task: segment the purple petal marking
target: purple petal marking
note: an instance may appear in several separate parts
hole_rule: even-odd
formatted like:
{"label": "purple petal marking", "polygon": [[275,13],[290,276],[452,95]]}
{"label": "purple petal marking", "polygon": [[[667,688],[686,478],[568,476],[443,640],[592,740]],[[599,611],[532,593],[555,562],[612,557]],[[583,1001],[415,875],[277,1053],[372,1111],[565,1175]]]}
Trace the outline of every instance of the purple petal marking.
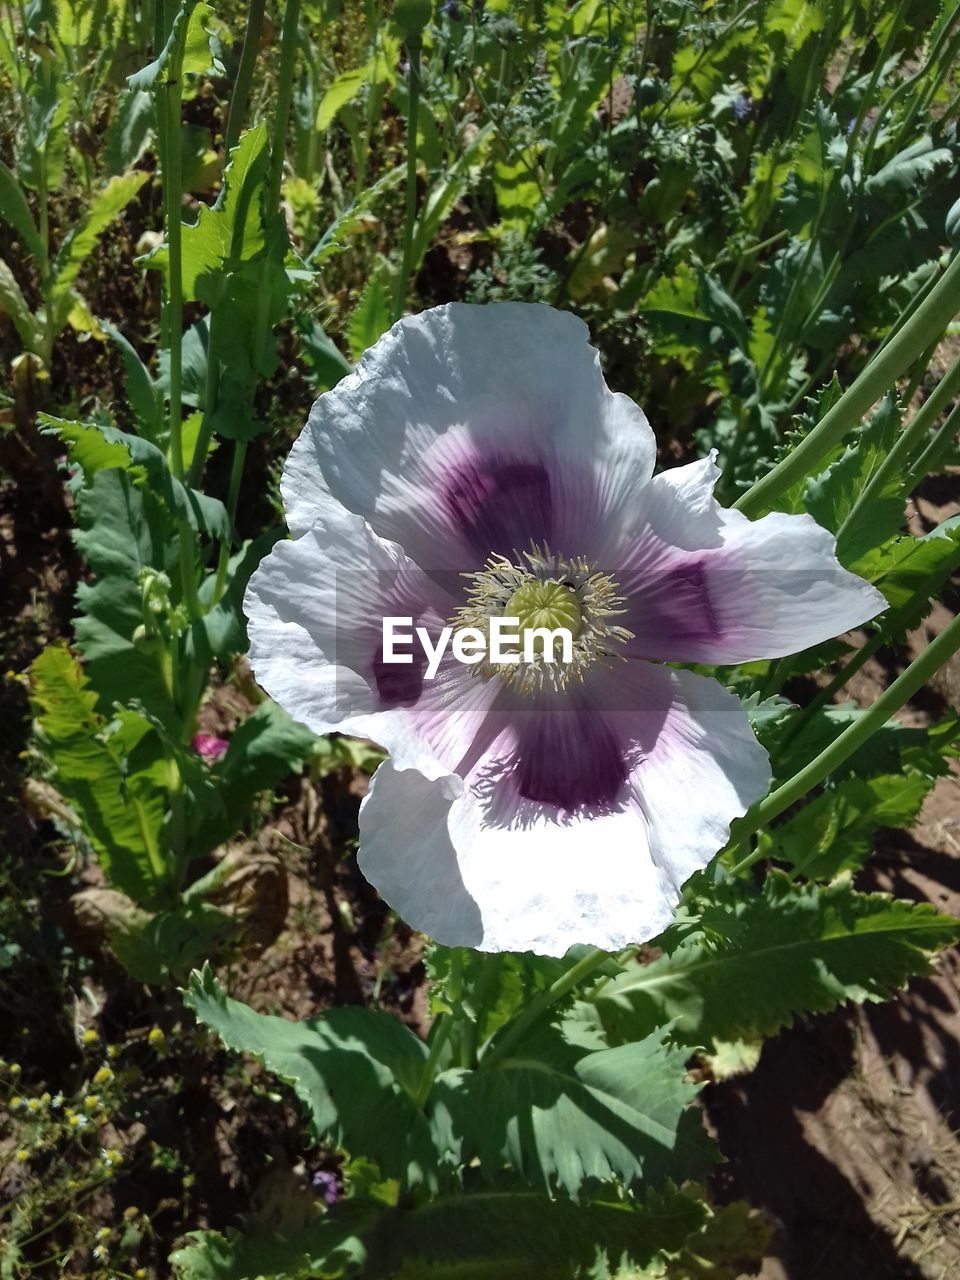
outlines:
{"label": "purple petal marking", "polygon": [[554,496],[550,473],[542,462],[516,459],[494,454],[486,458],[474,453],[456,464],[444,487],[444,503],[452,521],[472,551],[483,559],[493,552],[504,554],[528,548],[532,540],[541,543],[551,540],[554,530]]}
{"label": "purple petal marking", "polygon": [[411,652],[412,662],[408,664],[385,663],[383,659],[383,646],[379,644],[371,664],[371,669],[383,709],[394,707],[415,705],[422,695],[427,661],[421,646],[415,642]]}
{"label": "purple petal marking", "polygon": [[600,713],[582,711],[563,720],[559,715],[535,719],[521,738],[514,768],[513,782],[521,798],[571,813],[586,809],[596,810],[607,809],[617,800],[628,775],[628,767],[619,741]]}
{"label": "purple petal marking", "polygon": [[[717,554],[706,553],[688,555],[655,569],[649,576],[624,577],[623,585],[627,596],[627,613],[621,622],[637,637],[631,648],[637,655],[661,657],[667,652],[678,661],[695,660],[688,657],[691,645],[697,646],[696,653],[702,652],[702,647],[720,641],[726,631],[711,598],[711,577],[721,566]],[[647,643],[655,641],[654,649],[648,652]]]}

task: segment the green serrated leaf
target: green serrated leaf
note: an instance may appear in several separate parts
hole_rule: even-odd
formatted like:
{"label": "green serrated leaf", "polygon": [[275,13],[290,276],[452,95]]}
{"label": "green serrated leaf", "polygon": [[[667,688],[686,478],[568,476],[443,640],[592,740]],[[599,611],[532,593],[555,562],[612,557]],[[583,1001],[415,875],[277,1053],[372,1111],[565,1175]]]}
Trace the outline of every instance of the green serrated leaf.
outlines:
{"label": "green serrated leaf", "polygon": [[885,620],[885,626],[894,637],[919,625],[928,612],[929,601],[957,566],[957,558],[960,553],[960,517],[954,515],[920,538],[906,535],[891,540],[862,557],[859,569],[862,575],[877,583],[894,611]]}
{"label": "green serrated leaf", "polygon": [[108,711],[115,702],[137,702],[175,728],[178,722],[157,655],[134,644],[134,634],[144,621],[140,578],[144,570],[166,572],[175,580],[178,551],[177,533],[168,514],[147,489],[136,486],[128,471],[113,468],[96,472],[91,483],[85,483],[78,500],[76,543],[93,572],[93,581],[80,583],[76,591],[79,614],[74,623],[77,646],[85,658],[87,675],[100,700],[100,711]]}
{"label": "green serrated leaf", "polygon": [[25,348],[39,355],[43,355],[43,326],[30,309],[20,287],[7,263],[0,258],[0,314],[7,314],[15,326]]}
{"label": "green serrated leaf", "polygon": [[[182,228],[182,276],[185,301],[199,300],[214,308],[224,301],[227,277],[260,254],[265,246],[264,214],[262,204],[268,158],[266,124],[261,124],[243,133],[237,146],[231,150],[220,194],[212,206],[201,203],[196,222]],[[145,261],[145,265],[167,271],[169,266],[168,245],[162,244]]]}
{"label": "green serrated leaf", "polygon": [[873,850],[873,837],[878,827],[908,827],[915,821],[926,797],[936,781],[935,777],[913,773],[880,775],[865,779],[854,775],[840,780],[805,805],[796,815],[769,833],[769,846],[765,842],[766,856],[791,863],[807,879],[829,880],[841,872],[859,869]]}
{"label": "green serrated leaf", "polygon": [[592,1005],[612,1040],[631,1039],[674,1019],[673,1036],[681,1043],[692,1045],[772,1035],[802,1012],[826,1012],[848,1001],[881,1001],[887,999],[911,977],[928,973],[935,953],[960,939],[960,922],[937,912],[931,905],[898,900],[881,893],[858,893],[844,880],[828,886],[794,884],[782,873],[770,872],[759,895],[740,881],[702,913],[701,934],[647,965],[635,964],[599,991]]}
{"label": "green serrated leaf", "polygon": [[142,906],[155,906],[164,896],[166,875],[161,834],[167,806],[166,773],[162,748],[148,720],[132,711],[119,711],[110,723],[96,713],[96,697],[72,654],[64,647],[50,647],[31,666],[31,684],[42,748],[53,768],[56,786],[83,821],[83,826],[110,882]]}
{"label": "green serrated leaf", "polygon": [[456,1152],[461,1163],[477,1158],[486,1177],[496,1176],[506,1164],[518,1171],[529,1184],[550,1195],[557,1187],[576,1199],[588,1180],[617,1177],[627,1182],[640,1177],[649,1185],[700,1174],[713,1157],[698,1117],[686,1109],[698,1090],[685,1080],[685,1053],[664,1044],[665,1029],[661,1027],[639,1042],[592,1052],[572,1042],[556,1027],[547,1027],[527,1037],[513,1054],[501,1058],[493,1068],[474,1071],[448,1070],[438,1077],[431,1096],[432,1112],[441,1148]]}
{"label": "green serrated leaf", "polygon": [[261,1014],[226,996],[208,967],[191,977],[184,1003],[232,1049],[260,1056],[269,1069],[288,1081],[309,1112],[316,1134],[376,1161],[385,1175],[406,1178],[408,1185],[436,1185],[439,1156],[425,1116],[414,1100],[427,1055],[427,1047],[409,1029],[389,1015],[360,1007],[332,1008],[320,1017],[298,1022]]}
{"label": "green serrated leaf", "polygon": [[161,424],[162,408],[156,384],[147,368],[130,342],[120,331],[107,321],[101,321],[101,327],[120,352],[125,374],[125,389],[128,401],[136,417],[139,428],[152,443],[156,443]]}
{"label": "green serrated leaf", "polygon": [[173,517],[210,536],[222,540],[229,536],[230,522],[224,506],[220,501],[184,485],[171,472],[165,456],[159,448],[138,436],[100,423],[80,423],[40,413],[39,421],[66,442],[75,461],[91,476],[102,470],[116,468],[129,472],[135,485],[145,484],[152,495],[162,503]]}
{"label": "green serrated leaf", "polygon": [[106,171],[109,175],[123,174],[136,164],[148,146],[155,127],[155,110],[153,98],[149,92],[128,87],[120,92],[114,104],[112,116],[104,140],[104,163]]}
{"label": "green serrated leaf", "polygon": [[374,1226],[382,1208],[374,1203],[354,1200],[339,1203],[332,1211],[289,1236],[230,1232],[226,1235],[208,1231],[189,1233],[188,1245],[172,1254],[170,1260],[176,1280],[335,1280],[366,1261],[367,1253],[362,1237]]}
{"label": "green serrated leaf", "polygon": [[441,1197],[410,1212],[390,1215],[383,1223],[386,1250],[400,1265],[396,1274],[406,1280],[465,1280],[469,1277],[495,1277],[499,1280],[571,1280],[614,1276],[624,1268],[643,1268],[668,1254],[675,1254],[707,1225],[708,1212],[702,1200],[670,1188],[635,1197],[610,1193],[581,1205],[512,1187]]}

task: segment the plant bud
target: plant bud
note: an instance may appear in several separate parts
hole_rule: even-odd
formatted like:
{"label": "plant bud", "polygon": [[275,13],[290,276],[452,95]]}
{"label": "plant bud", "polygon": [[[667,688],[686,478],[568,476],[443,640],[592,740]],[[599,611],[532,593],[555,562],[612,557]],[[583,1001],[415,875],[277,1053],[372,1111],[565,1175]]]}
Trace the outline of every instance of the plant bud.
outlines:
{"label": "plant bud", "polygon": [[417,38],[430,21],[432,14],[432,0],[398,0],[393,12],[394,20],[406,39]]}

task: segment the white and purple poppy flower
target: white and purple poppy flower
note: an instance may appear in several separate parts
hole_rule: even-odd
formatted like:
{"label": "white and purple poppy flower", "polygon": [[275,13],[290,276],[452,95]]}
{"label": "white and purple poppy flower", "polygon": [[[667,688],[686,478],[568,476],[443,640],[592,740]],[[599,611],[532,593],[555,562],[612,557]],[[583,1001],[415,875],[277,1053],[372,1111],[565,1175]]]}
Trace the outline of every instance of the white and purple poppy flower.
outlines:
{"label": "white and purple poppy flower", "polygon": [[[717,681],[665,663],[730,664],[791,654],[852,628],[886,607],[879,592],[838,565],[833,537],[805,515],[772,514],[753,522],[713,499],[718,470],[711,458],[653,476],[656,442],[644,414],[627,396],[609,391],[582,321],[543,305],[445,305],[398,322],[364,357],[355,372],[317,401],[285,467],[282,489],[292,540],[277,544],[252,578],[246,596],[252,663],[260,683],[293,716],[319,733],[335,731],[371,738],[388,750],[360,810],[360,865],[365,875],[407,922],[448,945],[561,954],[577,942],[615,949],[655,936],[671,921],[683,882],[725,845],[731,822],[766,793],[769,765],[737,698]],[[569,627],[572,661],[464,664],[448,649],[433,673],[417,648],[405,666],[385,660],[383,618],[408,617],[434,639],[446,625],[483,628],[498,616],[518,617],[521,631],[540,625]]]}

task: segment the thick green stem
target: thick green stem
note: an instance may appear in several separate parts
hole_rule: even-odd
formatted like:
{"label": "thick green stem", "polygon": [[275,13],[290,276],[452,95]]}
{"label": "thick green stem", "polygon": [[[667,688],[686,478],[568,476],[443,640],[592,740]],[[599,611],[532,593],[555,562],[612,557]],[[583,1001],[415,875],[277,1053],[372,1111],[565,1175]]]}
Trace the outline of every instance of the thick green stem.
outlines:
{"label": "thick green stem", "polygon": [[495,1042],[480,1055],[480,1069],[488,1069],[507,1056],[548,1008],[568,994],[611,958],[609,953],[600,949],[594,949],[578,961],[548,988],[530,1001],[524,1010],[509,1023]]}
{"label": "thick green stem", "polygon": [[182,434],[182,324],[183,308],[181,210],[181,148],[180,137],[182,85],[179,68],[175,68],[170,82],[160,89],[164,163],[163,186],[168,253],[167,330],[169,334],[169,419],[171,468],[177,479],[183,479],[184,469]]}
{"label": "thick green stem", "polygon": [[260,46],[265,5],[265,0],[250,0],[241,58],[232,92],[226,130],[224,137],[224,151],[226,156],[238,142],[245,113],[255,66]]}
{"label": "thick green stem", "polygon": [[[863,714],[807,765],[769,795],[747,815],[737,827],[736,834],[741,839],[763,828],[823,781],[856,751],[904,705],[960,647],[960,616],[949,624]],[[762,855],[755,851],[732,868],[735,874]]]}
{"label": "thick green stem", "polygon": [[779,494],[812,472],[813,468],[858,424],[869,409],[895,384],[896,380],[947,327],[960,306],[960,257],[955,257],[934,287],[895,337],[879,350],[837,403],[803,441],[768,473],[755,483],[733,506],[752,516],[770,509]]}
{"label": "thick green stem", "polygon": [[420,90],[420,74],[422,41],[418,35],[407,40],[407,48],[409,60],[407,143],[406,197],[403,250],[393,318],[399,319],[404,312],[409,279],[413,266],[414,229],[417,215],[417,145]]}
{"label": "thick green stem", "polygon": [[265,204],[269,217],[273,214],[279,202],[282,181],[286,139],[294,85],[294,77],[299,25],[300,0],[287,0],[283,22],[278,83],[274,115],[274,127],[272,139],[270,177]]}

